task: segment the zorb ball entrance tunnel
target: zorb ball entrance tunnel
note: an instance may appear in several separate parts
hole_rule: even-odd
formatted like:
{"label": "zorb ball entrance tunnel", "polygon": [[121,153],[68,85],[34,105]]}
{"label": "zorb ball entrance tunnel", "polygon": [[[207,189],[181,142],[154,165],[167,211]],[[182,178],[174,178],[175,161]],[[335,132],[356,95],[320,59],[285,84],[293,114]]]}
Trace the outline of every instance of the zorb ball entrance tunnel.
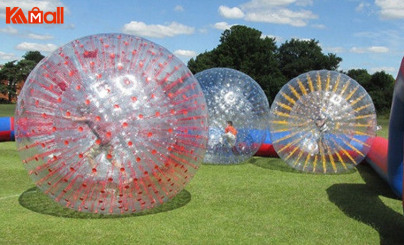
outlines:
{"label": "zorb ball entrance tunnel", "polygon": [[247,160],[255,154],[265,139],[268,126],[269,112],[269,106],[267,98],[264,92],[258,84],[249,76],[239,71],[228,68],[213,68],[194,74],[201,86],[205,96],[208,108],[209,116],[209,138],[204,163],[217,164],[235,164]]}
{"label": "zorb ball entrance tunnel", "polygon": [[183,63],[163,47],[142,38],[123,34],[100,34],[86,37],[73,41],[60,48],[39,63],[29,76],[18,99],[15,121],[17,125],[16,136],[17,145],[24,165],[32,179],[39,188],[57,202],[65,206],[79,211],[110,214],[120,214],[136,212],[152,208],[165,202],[181,191],[194,175],[204,157],[208,133],[207,128],[207,112],[206,103],[201,89],[197,81]]}
{"label": "zorb ball entrance tunnel", "polygon": [[306,172],[335,173],[340,173],[351,169],[363,160],[370,148],[376,131],[376,118],[375,109],[372,101],[366,90],[354,80],[343,74],[333,71],[322,70],[308,72],[293,79],[283,86],[272,104],[270,114],[270,128],[271,140],[278,155],[289,165],[298,170]]}

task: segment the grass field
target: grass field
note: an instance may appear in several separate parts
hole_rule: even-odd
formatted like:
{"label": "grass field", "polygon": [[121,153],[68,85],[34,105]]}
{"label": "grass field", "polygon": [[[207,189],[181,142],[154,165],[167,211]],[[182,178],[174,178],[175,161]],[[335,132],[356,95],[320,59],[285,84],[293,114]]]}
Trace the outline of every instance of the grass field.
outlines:
{"label": "grass field", "polygon": [[[0,143],[0,244],[190,244],[379,244],[404,244],[404,221],[401,200],[396,199],[387,184],[380,179],[368,165],[359,165],[356,171],[347,174],[333,175],[318,175],[298,173],[291,169],[279,159],[255,157],[243,164],[228,166],[203,165],[185,190],[170,202],[154,211],[147,213],[116,218],[109,218],[104,216],[79,213],[61,208],[37,190],[29,178],[18,156],[14,142]],[[0,116],[11,116],[15,108],[11,105],[0,105]],[[383,127],[380,135],[387,136],[387,119],[378,121]]]}
{"label": "grass field", "polygon": [[13,104],[0,104],[0,117],[7,117],[14,116],[15,109],[15,105]]}

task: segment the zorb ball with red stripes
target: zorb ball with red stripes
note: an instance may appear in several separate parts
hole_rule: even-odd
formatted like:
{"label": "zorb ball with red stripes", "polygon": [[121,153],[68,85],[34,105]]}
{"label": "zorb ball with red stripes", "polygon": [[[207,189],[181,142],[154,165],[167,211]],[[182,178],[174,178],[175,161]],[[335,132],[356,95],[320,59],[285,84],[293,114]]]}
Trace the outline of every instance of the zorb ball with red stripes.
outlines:
{"label": "zorb ball with red stripes", "polygon": [[110,214],[121,214],[137,212],[157,206],[172,198],[179,193],[195,174],[204,156],[208,136],[207,123],[207,107],[200,85],[183,63],[163,47],[139,37],[121,34],[101,34],[86,37],[73,41],[58,49],[39,63],[29,76],[19,96],[16,112],[17,131],[16,136],[18,149],[24,165],[36,185],[45,193],[62,205],[79,211]]}
{"label": "zorb ball with red stripes", "polygon": [[308,72],[293,79],[283,86],[275,98],[271,107],[269,124],[272,143],[278,155],[289,165],[299,171],[325,173],[339,173],[349,170],[362,161],[371,147],[376,130],[376,119],[375,108],[371,98],[362,86],[346,75],[335,71],[320,70]]}

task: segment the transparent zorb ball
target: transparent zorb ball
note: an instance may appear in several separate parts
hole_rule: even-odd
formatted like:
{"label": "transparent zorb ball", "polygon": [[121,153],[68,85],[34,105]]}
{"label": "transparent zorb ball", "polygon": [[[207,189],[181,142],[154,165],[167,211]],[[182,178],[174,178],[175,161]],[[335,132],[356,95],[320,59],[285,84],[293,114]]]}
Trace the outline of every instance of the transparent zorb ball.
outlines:
{"label": "transparent zorb ball", "polygon": [[[258,84],[249,76],[239,71],[228,68],[213,68],[197,73],[195,76],[199,82],[205,95],[207,103],[209,115],[209,137],[207,149],[203,163],[218,164],[233,164],[242,162],[248,159],[256,153],[265,139],[268,126],[269,111],[269,107],[266,95]],[[236,135],[227,129],[230,121],[235,131]]]}
{"label": "transparent zorb ball", "polygon": [[50,56],[42,60],[30,74],[19,96],[16,112],[17,131],[16,140],[20,155],[31,178],[40,189],[54,200],[62,205],[78,211],[111,214],[121,214],[137,212],[157,206],[172,198],[181,191],[194,175],[203,159],[208,135],[206,103],[201,89],[197,81],[183,63],[166,49],[143,38],[122,34],[99,34],[85,37],[71,42],[53,52]]}
{"label": "transparent zorb ball", "polygon": [[269,124],[271,137],[274,147],[279,156],[289,165],[298,170],[306,172],[335,173],[340,173],[351,169],[363,160],[369,150],[376,132],[376,118],[375,109],[371,98],[362,86],[346,75],[335,71],[322,70],[308,72],[293,79],[283,86],[277,95],[271,107]]}

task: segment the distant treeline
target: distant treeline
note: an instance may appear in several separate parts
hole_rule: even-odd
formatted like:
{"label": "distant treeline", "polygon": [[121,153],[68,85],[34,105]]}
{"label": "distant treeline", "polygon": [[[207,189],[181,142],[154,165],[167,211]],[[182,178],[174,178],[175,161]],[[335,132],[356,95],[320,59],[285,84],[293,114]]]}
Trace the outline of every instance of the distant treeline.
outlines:
{"label": "distant treeline", "polygon": [[[220,41],[217,47],[212,50],[199,54],[195,59],[191,59],[188,63],[189,69],[195,74],[203,70],[215,67],[226,67],[238,70],[250,76],[259,83],[266,94],[270,104],[283,85],[299,75],[312,70],[319,70],[323,69],[332,70],[337,70],[342,58],[330,53],[324,55],[318,41],[314,40],[304,40],[292,39],[283,43],[277,48],[275,38],[268,37],[264,37],[260,31],[246,26],[237,25],[232,27],[221,34]],[[355,69],[344,72],[339,70],[358,82],[365,88],[372,98],[378,113],[386,114],[390,109],[395,78],[384,72],[377,72],[371,75],[364,69]]]}
{"label": "distant treeline", "polygon": [[[305,40],[291,39],[277,47],[275,38],[264,37],[260,31],[246,26],[237,25],[232,27],[221,34],[220,41],[217,47],[212,50],[200,54],[194,59],[189,60],[188,65],[189,69],[195,74],[203,70],[215,67],[226,67],[238,70],[250,76],[259,83],[266,94],[270,104],[282,86],[292,79],[301,74],[309,71],[322,69],[337,70],[342,59],[332,53],[324,54],[317,40]],[[20,61],[11,61],[0,67],[0,103],[11,103],[15,101],[21,87],[31,71],[44,56],[39,51],[28,51]],[[395,78],[383,71],[371,75],[364,69],[353,69],[343,72],[358,82],[365,88],[372,98],[378,113],[386,114],[390,109]]]}
{"label": "distant treeline", "polygon": [[24,82],[30,73],[34,68],[38,62],[42,60],[45,57],[38,51],[27,51],[20,61],[15,60],[8,62],[1,66],[0,73],[0,103],[12,103],[16,101],[16,98],[24,83]]}

